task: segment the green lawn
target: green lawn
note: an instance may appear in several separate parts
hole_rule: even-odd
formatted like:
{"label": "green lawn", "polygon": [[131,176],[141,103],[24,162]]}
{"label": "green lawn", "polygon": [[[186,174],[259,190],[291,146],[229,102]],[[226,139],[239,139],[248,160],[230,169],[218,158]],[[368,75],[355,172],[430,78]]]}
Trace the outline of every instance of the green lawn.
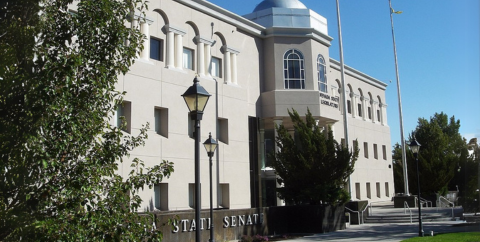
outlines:
{"label": "green lawn", "polygon": [[480,232],[465,232],[463,233],[457,233],[439,234],[434,236],[416,237],[409,239],[401,241],[403,242],[421,242],[425,241],[436,242],[480,242]]}

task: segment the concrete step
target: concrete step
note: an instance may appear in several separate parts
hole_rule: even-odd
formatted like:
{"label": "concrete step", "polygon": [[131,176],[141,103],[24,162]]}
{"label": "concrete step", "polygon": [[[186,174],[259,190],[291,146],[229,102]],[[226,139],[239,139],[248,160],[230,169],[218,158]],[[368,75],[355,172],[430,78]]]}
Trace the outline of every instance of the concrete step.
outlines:
{"label": "concrete step", "polygon": [[[412,218],[410,220],[410,215],[408,214],[406,215],[395,215],[391,216],[387,215],[371,216],[367,217],[364,222],[367,223],[409,223],[412,221],[413,223],[418,222],[418,214],[412,214]],[[441,213],[430,213],[428,214],[422,214],[422,221],[424,222],[445,221],[449,221],[453,220],[451,216],[452,215],[448,215]]]}

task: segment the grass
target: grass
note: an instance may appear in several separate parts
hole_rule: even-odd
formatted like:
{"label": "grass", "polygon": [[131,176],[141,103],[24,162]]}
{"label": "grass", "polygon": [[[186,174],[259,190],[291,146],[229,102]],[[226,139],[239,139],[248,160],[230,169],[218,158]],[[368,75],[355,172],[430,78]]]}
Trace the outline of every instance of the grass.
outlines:
{"label": "grass", "polygon": [[425,241],[434,242],[480,242],[480,232],[464,232],[462,233],[455,233],[439,234],[432,237],[433,236],[417,237],[412,238],[405,240],[401,241],[404,242],[421,242]]}

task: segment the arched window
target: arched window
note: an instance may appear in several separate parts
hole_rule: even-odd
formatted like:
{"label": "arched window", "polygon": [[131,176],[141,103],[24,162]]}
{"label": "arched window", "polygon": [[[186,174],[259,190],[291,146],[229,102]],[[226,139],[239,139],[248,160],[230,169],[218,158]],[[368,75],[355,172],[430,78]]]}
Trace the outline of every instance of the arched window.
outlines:
{"label": "arched window", "polygon": [[317,67],[318,83],[318,87],[319,91],[327,93],[328,91],[327,86],[326,67],[325,61],[322,55],[320,54],[319,53],[317,60]]}
{"label": "arched window", "polygon": [[286,52],[284,56],[284,69],[285,89],[305,89],[305,78],[304,61],[303,54],[297,50],[291,49]]}

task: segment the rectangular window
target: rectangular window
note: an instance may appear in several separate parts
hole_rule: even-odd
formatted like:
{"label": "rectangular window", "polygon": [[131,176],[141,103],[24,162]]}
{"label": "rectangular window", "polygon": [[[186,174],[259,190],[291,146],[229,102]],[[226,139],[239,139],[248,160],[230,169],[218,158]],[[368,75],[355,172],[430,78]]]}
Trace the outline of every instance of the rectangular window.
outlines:
{"label": "rectangular window", "polygon": [[224,208],[228,208],[230,207],[230,203],[229,196],[230,198],[229,191],[229,184],[219,184],[219,203],[220,207]]}
{"label": "rectangular window", "polygon": [[[194,209],[196,205],[195,202],[195,184],[193,183],[189,183],[188,196],[189,194],[189,207],[193,209],[193,207]],[[200,192],[201,190],[201,183],[200,185]]]}
{"label": "rectangular window", "polygon": [[380,110],[377,110],[377,121],[380,122],[381,121]]}
{"label": "rectangular window", "polygon": [[168,138],[168,110],[167,108],[155,107],[154,111],[155,121],[155,132],[160,135],[164,137]]}
{"label": "rectangular window", "polygon": [[168,183],[159,183],[154,186],[154,203],[155,209],[161,210],[164,211],[168,211]]}
{"label": "rectangular window", "polygon": [[377,159],[378,159],[378,151],[377,144],[375,144],[373,145],[374,151],[374,158]]}
{"label": "rectangular window", "polygon": [[194,63],[193,59],[194,61],[193,55],[194,57],[194,51],[192,50],[193,49],[183,48],[183,67],[184,69],[188,69],[193,70]]}
{"label": "rectangular window", "polygon": [[360,200],[361,198],[361,190],[360,183],[355,183],[356,199]]}
{"label": "rectangular window", "polygon": [[162,61],[163,61],[163,40],[151,37],[150,38],[150,58],[155,60]]}
{"label": "rectangular window", "polygon": [[358,116],[361,117],[362,117],[362,105],[360,104],[358,104]]}
{"label": "rectangular window", "polygon": [[389,197],[389,183],[387,182],[385,182],[385,196],[388,197]]}
{"label": "rectangular window", "polygon": [[354,149],[358,148],[358,140],[354,140],[353,143],[353,147]]}
{"label": "rectangular window", "polygon": [[383,159],[386,160],[387,160],[387,156],[386,145],[382,145]]}
{"label": "rectangular window", "polygon": [[342,147],[346,147],[346,143],[344,137],[343,139],[342,137],[341,142]]}
{"label": "rectangular window", "polygon": [[222,68],[221,63],[221,59],[214,57],[212,57],[211,64],[211,75],[214,77],[221,77],[222,71],[221,73]]}
{"label": "rectangular window", "polygon": [[370,183],[366,183],[367,198],[371,199],[371,190]]}
{"label": "rectangular window", "polygon": [[377,182],[376,185],[376,194],[378,198],[381,198],[380,182]]}
{"label": "rectangular window", "polygon": [[368,143],[366,142],[364,142],[364,157],[367,158],[368,158]]}
{"label": "rectangular window", "polygon": [[371,107],[368,107],[368,119],[372,119]]}
{"label": "rectangular window", "polygon": [[116,126],[125,132],[130,133],[131,133],[131,102],[125,101],[121,104],[117,104],[116,119]]}
{"label": "rectangular window", "polygon": [[219,125],[219,141],[224,142],[222,143],[228,144],[229,140],[228,125],[228,119],[220,118],[218,119]]}
{"label": "rectangular window", "polygon": [[347,110],[350,115],[352,113],[351,106],[351,101],[349,100],[347,100]]}

